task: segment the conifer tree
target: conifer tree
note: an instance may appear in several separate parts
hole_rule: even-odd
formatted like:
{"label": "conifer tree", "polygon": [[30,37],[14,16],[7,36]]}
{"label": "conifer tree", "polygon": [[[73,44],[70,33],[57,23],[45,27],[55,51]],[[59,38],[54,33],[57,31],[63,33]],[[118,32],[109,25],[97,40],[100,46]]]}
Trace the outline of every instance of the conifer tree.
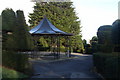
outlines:
{"label": "conifer tree", "polygon": [[[30,16],[29,24],[30,22],[30,27],[32,28],[39,24],[39,23],[43,18],[44,15],[48,17],[47,18],[51,21],[51,23],[54,25],[61,30],[62,30],[69,33],[73,33],[75,35],[71,38],[72,42],[72,45],[75,50],[78,49],[82,48],[79,46],[83,46],[81,38],[82,37],[80,33],[81,32],[80,21],[77,19],[79,19],[76,15],[76,13],[74,7],[71,6],[73,6],[72,2],[51,2],[49,3],[45,3],[44,5],[39,3],[37,3],[35,4],[33,13],[30,13],[29,18]],[[62,43],[65,43],[65,41],[62,41]]]}

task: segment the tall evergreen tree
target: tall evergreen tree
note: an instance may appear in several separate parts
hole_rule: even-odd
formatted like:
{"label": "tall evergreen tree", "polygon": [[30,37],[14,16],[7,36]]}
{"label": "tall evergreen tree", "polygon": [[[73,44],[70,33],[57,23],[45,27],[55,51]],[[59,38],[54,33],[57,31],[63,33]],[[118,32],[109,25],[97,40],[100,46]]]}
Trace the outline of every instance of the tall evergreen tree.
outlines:
{"label": "tall evergreen tree", "polygon": [[[52,23],[54,25],[58,28],[64,31],[70,33],[74,33],[72,34],[76,35],[71,38],[72,41],[72,45],[75,50],[78,48],[82,48],[80,47],[82,43],[83,46],[81,38],[82,37],[80,33],[81,32],[80,29],[81,29],[80,25],[80,21],[79,21],[77,16],[76,15],[74,8],[71,6],[73,6],[72,2],[51,2],[49,3],[45,3],[44,5],[42,4],[37,3],[35,4],[33,13],[32,13],[29,15],[30,19],[29,21],[30,25],[31,29],[32,28],[38,24],[40,20],[41,21],[42,20],[44,15],[48,16],[47,17]],[[65,41],[62,41],[62,43],[65,43]]]}

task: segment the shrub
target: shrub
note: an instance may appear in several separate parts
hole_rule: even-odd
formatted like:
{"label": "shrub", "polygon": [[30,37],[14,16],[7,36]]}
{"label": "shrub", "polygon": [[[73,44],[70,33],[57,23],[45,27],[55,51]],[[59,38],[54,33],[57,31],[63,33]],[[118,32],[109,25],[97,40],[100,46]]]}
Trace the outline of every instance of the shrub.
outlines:
{"label": "shrub", "polygon": [[85,53],[88,54],[92,54],[93,52],[93,51],[91,47],[87,47]]}
{"label": "shrub", "polygon": [[85,52],[87,54],[92,54],[93,52],[92,48],[90,44],[86,44],[85,47],[84,53]]}
{"label": "shrub", "polygon": [[15,80],[21,80],[23,78],[27,78],[28,76],[22,73],[9,68],[1,67],[0,67],[2,70],[2,77],[3,79],[1,80],[10,80],[8,79]]}
{"label": "shrub", "polygon": [[118,53],[111,54],[107,54],[106,52],[106,54],[100,53],[95,53],[94,55],[93,53],[94,66],[96,67],[97,71],[103,75],[103,77],[108,78],[108,80],[112,80],[113,78],[116,79],[114,78],[118,79],[118,76],[120,79],[119,75],[120,77],[120,72],[119,74],[120,70],[119,68],[120,66],[120,55],[118,55]]}
{"label": "shrub", "polygon": [[28,58],[26,54],[22,54],[12,51],[3,51],[2,56],[2,65],[9,68],[14,69],[21,72],[28,74],[31,74],[29,73],[27,72],[31,72],[31,67],[29,63],[28,62]]}
{"label": "shrub", "polygon": [[111,45],[107,45],[99,44],[98,47],[98,51],[101,52],[108,53],[112,53],[113,46]]}
{"label": "shrub", "polygon": [[28,60],[28,58],[26,54],[17,53],[16,55],[17,59],[16,58],[17,62],[17,68],[15,68],[19,71],[20,71],[24,72],[28,65],[29,65]]}
{"label": "shrub", "polygon": [[9,68],[16,69],[17,67],[17,63],[16,65],[17,61],[16,63],[17,59],[16,61],[16,56],[15,52],[11,51],[3,51],[2,54],[2,65],[6,66],[7,67],[11,67]]}
{"label": "shrub", "polygon": [[[106,65],[105,65],[105,76],[106,76],[106,78],[114,78],[114,79],[119,77],[120,80],[120,74],[119,74],[120,70],[118,68],[120,67],[120,64],[119,64],[118,59],[120,59],[120,58],[117,58],[117,57],[112,57],[112,58],[108,59],[105,62]],[[119,61],[120,61],[120,60]]]}
{"label": "shrub", "polygon": [[61,46],[60,49],[61,52],[65,52],[66,50],[64,46]]}

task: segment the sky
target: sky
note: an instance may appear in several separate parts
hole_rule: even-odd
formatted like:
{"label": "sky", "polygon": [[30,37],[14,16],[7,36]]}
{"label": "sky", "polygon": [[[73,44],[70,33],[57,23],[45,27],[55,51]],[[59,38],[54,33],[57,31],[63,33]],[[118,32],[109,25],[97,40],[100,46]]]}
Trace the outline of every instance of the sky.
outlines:
{"label": "sky", "polygon": [[[89,40],[94,36],[96,36],[97,29],[101,26],[104,25],[112,25],[113,22],[117,19],[118,19],[118,3],[120,0],[70,0],[73,1],[73,7],[75,7],[75,10],[80,21],[81,21],[81,25],[79,26],[82,26],[82,39],[86,39],[88,42],[89,44]],[[24,12],[27,23],[28,23],[28,18],[29,20],[28,14],[33,12],[33,9],[34,3],[30,1],[32,0],[0,0],[0,13],[6,8],[12,8],[14,11],[19,10],[23,10]]]}
{"label": "sky", "polygon": [[105,25],[112,25],[113,22],[117,19],[118,19],[118,3],[120,0],[71,0],[74,1],[74,5],[76,9],[77,14],[78,12],[77,16],[78,15],[80,20],[81,20],[82,31],[83,39],[85,39],[89,42],[90,39],[94,36],[96,36],[97,30],[100,26]]}

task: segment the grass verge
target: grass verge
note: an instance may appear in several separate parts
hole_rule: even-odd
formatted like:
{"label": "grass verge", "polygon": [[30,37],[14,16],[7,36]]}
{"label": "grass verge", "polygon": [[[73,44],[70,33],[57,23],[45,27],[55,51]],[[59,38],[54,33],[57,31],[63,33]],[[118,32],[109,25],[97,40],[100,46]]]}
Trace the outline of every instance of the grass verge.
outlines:
{"label": "grass verge", "polygon": [[13,80],[20,80],[24,78],[28,78],[28,75],[26,75],[20,72],[16,71],[15,70],[4,67],[0,66],[0,70],[2,70],[2,80],[6,80],[10,79]]}

